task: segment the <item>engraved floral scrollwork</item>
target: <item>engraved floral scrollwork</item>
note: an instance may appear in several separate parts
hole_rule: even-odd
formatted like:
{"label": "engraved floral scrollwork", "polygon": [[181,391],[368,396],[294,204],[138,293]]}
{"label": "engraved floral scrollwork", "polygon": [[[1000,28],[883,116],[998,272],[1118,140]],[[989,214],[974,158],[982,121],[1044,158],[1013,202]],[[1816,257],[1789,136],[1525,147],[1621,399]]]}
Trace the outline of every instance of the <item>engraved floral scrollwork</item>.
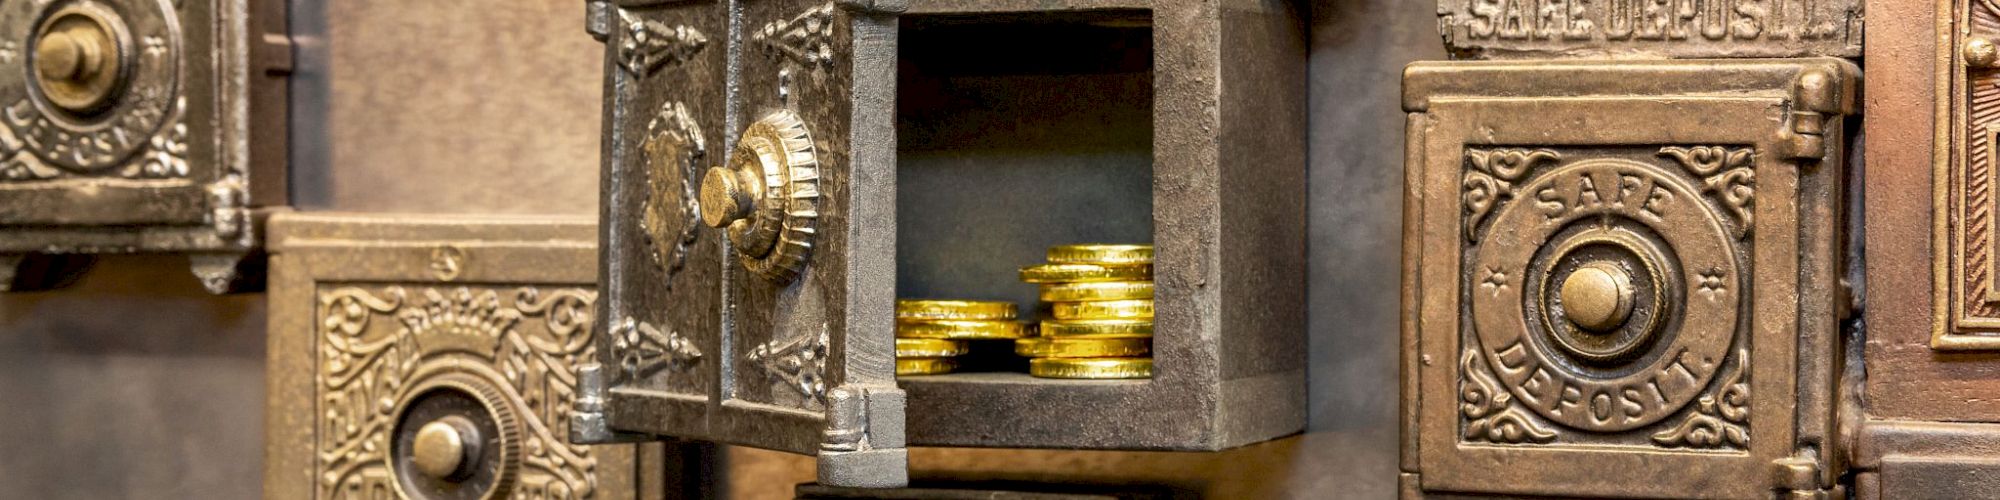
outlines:
{"label": "engraved floral scrollwork", "polygon": [[828,328],[823,324],[817,333],[809,333],[788,339],[774,340],[758,345],[747,355],[747,359],[770,375],[778,378],[791,388],[812,401],[824,402],[826,393],[824,372],[828,352],[829,335]]}
{"label": "engraved floral scrollwork", "polygon": [[1736,231],[1738,238],[1746,236],[1754,223],[1753,214],[1755,187],[1754,163],[1755,153],[1753,148],[1736,148],[1715,146],[1673,147],[1663,147],[1658,154],[1676,160],[1681,166],[1703,181],[1703,191],[1709,193],[1722,203],[1740,223]]}
{"label": "engraved floral scrollwork", "polygon": [[753,33],[752,38],[766,53],[788,58],[808,67],[830,65],[833,61],[832,43],[834,28],[834,3],[829,3],[811,8],[789,20],[772,21]]}
{"label": "engraved floral scrollwork", "polygon": [[1543,149],[1502,149],[1486,150],[1472,149],[1465,152],[1470,167],[1464,172],[1462,200],[1466,211],[1465,231],[1469,241],[1477,242],[1479,225],[1495,206],[1513,196],[1514,184],[1540,164],[1561,161],[1561,156],[1554,151]]}
{"label": "engraved floral scrollwork", "polygon": [[591,498],[597,493],[597,457],[590,447],[570,444],[566,439],[567,415],[576,397],[575,362],[594,357],[589,335],[595,292],[587,289],[521,287],[509,291],[480,287],[428,288],[409,293],[403,286],[366,287],[340,286],[320,291],[320,351],[318,459],[322,469],[319,487],[321,499],[366,496],[399,488],[388,474],[390,443],[397,422],[396,408],[416,387],[442,372],[491,382],[496,395],[524,417],[517,421],[524,440],[519,472],[511,494],[529,498]]}
{"label": "engraved floral scrollwork", "polygon": [[1652,441],[1662,446],[1680,448],[1731,448],[1744,451],[1749,445],[1749,416],[1750,388],[1748,384],[1748,370],[1740,364],[1744,360],[1749,359],[1747,350],[1738,349],[1737,357],[1739,364],[1730,376],[1722,380],[1719,393],[1701,396],[1693,410],[1683,422],[1651,436]]}
{"label": "engraved floral scrollwork", "polygon": [[681,63],[690,60],[706,46],[708,41],[704,34],[690,26],[669,26],[660,22],[641,19],[627,11],[619,10],[619,17],[624,27],[624,35],[618,45],[618,59],[620,67],[637,77],[644,77],[671,63]]}
{"label": "engraved floral scrollwork", "polygon": [[1467,349],[1463,354],[1460,366],[1464,376],[1460,392],[1461,400],[1460,409],[1464,419],[1463,436],[1467,440],[1509,444],[1530,443],[1549,443],[1558,437],[1557,433],[1540,425],[1513,403],[1513,397],[1489,371],[1477,350]]}
{"label": "engraved floral scrollwork", "polygon": [[676,101],[664,104],[659,114],[648,124],[644,149],[648,168],[647,177],[648,193],[640,223],[654,249],[656,257],[665,272],[667,286],[671,287],[673,278],[684,266],[689,247],[696,241],[701,226],[699,201],[692,178],[706,154],[705,140],[698,124],[684,104]]}
{"label": "engraved floral scrollwork", "polygon": [[676,332],[671,331],[663,332],[650,324],[627,317],[611,325],[609,332],[613,342],[613,351],[629,380],[647,377],[663,369],[671,368],[678,372],[685,372],[701,360],[703,354],[693,342]]}

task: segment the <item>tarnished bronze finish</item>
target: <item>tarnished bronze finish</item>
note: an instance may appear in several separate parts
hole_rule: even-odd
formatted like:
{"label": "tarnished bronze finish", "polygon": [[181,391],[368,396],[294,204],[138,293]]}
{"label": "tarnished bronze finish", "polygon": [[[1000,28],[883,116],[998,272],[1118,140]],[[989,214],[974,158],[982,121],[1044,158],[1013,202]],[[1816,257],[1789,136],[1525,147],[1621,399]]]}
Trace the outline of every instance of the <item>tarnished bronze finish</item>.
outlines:
{"label": "tarnished bronze finish", "polygon": [[1449,50],[1461,58],[1631,58],[1642,59],[1743,57],[1860,56],[1862,46],[1863,0],[1525,0],[1438,0],[1438,26]]}
{"label": "tarnished bronze finish", "polygon": [[0,193],[0,289],[30,289],[65,281],[24,279],[29,276],[76,272],[34,255],[167,251],[189,253],[192,269],[205,286],[216,293],[256,287],[260,281],[262,220],[288,203],[284,151],[287,99],[285,78],[291,66],[291,45],[286,33],[286,2],[279,0],[236,2],[176,2],[163,0],[78,0],[55,2],[8,2],[0,11],[0,79]]}
{"label": "tarnished bronze finish", "polygon": [[1676,498],[1768,498],[1773,490],[1820,496],[1835,488],[1839,464],[1825,453],[1837,440],[1832,405],[1839,339],[1835,304],[1843,222],[1844,117],[1855,110],[1859,69],[1842,59],[1597,61],[1417,63],[1405,72],[1405,109],[1411,113],[1406,168],[1411,225],[1405,227],[1407,327],[1405,398],[1407,496],[1474,494]]}
{"label": "tarnished bronze finish", "polygon": [[402,498],[413,500],[534,498],[618,499],[657,496],[662,470],[634,445],[578,446],[567,441],[570,407],[579,389],[575,365],[596,355],[589,331],[594,322],[595,226],[586,218],[517,218],[283,214],[271,220],[273,243],[269,347],[265,492],[271,499]]}

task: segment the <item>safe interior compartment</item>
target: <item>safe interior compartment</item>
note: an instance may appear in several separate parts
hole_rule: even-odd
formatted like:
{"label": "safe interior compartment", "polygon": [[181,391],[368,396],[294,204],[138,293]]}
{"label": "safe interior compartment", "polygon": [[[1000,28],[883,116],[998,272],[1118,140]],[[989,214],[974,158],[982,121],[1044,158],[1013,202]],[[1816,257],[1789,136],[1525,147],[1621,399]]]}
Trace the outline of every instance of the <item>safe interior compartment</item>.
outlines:
{"label": "safe interior compartment", "polygon": [[[1156,316],[1153,342],[1154,378],[1135,380],[1074,380],[1033,378],[1007,341],[977,341],[957,373],[898,378],[908,395],[907,434],[911,445],[1136,449],[1219,449],[1297,431],[1285,417],[1228,430],[1216,402],[1225,390],[1218,374],[1226,358],[1280,343],[1285,331],[1246,332],[1220,307],[1202,307],[1219,297],[1193,289],[1203,280],[1195,269],[1200,231],[1170,218],[1197,208],[1198,197],[1168,197],[1159,180],[1192,181],[1214,167],[1190,156],[1183,145],[1161,147],[1162,127],[1194,127],[1195,120],[1157,118],[1155,31],[1148,11],[1089,11],[1056,13],[904,15],[901,20],[897,90],[897,297],[1002,300],[1018,304],[1026,321],[1049,318],[1049,305],[1038,300],[1038,287],[1018,280],[1019,268],[1044,262],[1049,246],[1080,243],[1152,243],[1156,249]],[[1246,349],[1230,354],[1218,339],[1230,337]],[[1200,334],[1203,325],[1220,328],[1222,336]],[[1285,366],[1285,354],[1274,354],[1271,366]],[[1285,401],[1269,408],[1299,407],[1301,401]],[[1269,389],[1284,382],[1263,378]]]}

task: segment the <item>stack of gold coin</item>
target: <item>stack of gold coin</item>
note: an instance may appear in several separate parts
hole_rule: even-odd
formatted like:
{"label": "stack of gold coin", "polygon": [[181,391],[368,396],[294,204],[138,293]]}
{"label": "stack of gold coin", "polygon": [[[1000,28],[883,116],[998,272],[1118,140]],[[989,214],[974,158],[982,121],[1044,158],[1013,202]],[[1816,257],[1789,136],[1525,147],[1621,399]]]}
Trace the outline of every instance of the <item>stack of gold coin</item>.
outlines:
{"label": "stack of gold coin", "polygon": [[1152,370],[1150,351],[1154,312],[1152,272],[1153,249],[1152,245],[1067,245],[1050,248],[1047,263],[1021,268],[1021,280],[1041,285],[1040,299],[1051,304],[1053,319],[1042,321],[1039,336],[1016,340],[1016,353],[1031,358],[1029,374],[1047,378],[1105,379],[1150,378]]}
{"label": "stack of gold coin", "polygon": [[927,375],[949,373],[957,367],[956,357],[967,353],[969,340],[1013,340],[1031,335],[1033,328],[1016,320],[1018,313],[1016,305],[1010,302],[953,300],[919,300],[906,299],[897,301],[896,322],[897,352],[897,375]]}

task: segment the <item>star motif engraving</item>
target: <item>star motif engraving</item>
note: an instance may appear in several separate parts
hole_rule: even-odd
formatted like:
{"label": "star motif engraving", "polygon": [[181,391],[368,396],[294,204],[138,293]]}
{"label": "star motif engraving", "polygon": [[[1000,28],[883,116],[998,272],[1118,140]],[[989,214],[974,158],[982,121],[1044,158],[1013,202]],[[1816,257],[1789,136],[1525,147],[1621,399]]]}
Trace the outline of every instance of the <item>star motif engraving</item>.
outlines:
{"label": "star motif engraving", "polygon": [[1481,280],[1480,286],[1490,290],[1495,297],[1499,296],[1508,285],[1508,278],[1507,274],[1497,267],[1487,266],[1485,278]]}
{"label": "star motif engraving", "polygon": [[144,51],[148,55],[157,59],[167,52],[167,48],[166,40],[162,36],[150,35],[143,38]]}
{"label": "star motif engraving", "polygon": [[1712,267],[1699,275],[1697,284],[1698,288],[1697,292],[1712,301],[1716,300],[1727,291],[1724,281],[1725,274],[1718,268]]}

